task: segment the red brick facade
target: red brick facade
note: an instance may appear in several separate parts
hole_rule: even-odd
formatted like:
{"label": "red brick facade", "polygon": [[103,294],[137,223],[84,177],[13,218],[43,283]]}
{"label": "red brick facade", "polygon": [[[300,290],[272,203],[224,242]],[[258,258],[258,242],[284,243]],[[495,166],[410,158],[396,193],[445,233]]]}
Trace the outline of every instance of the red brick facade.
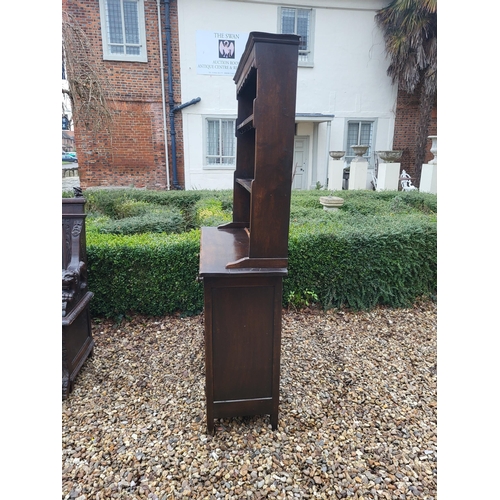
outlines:
{"label": "red brick facade", "polygon": [[[108,102],[112,111],[113,123],[110,131],[91,132],[80,125],[75,126],[75,142],[79,161],[80,183],[83,188],[98,186],[123,186],[146,187],[152,189],[166,189],[167,181],[163,121],[158,18],[156,1],[144,1],[148,63],[135,62],[103,61],[103,55],[99,6],[99,0],[62,0],[62,7],[84,31],[91,45],[94,59],[108,85],[110,95]],[[397,100],[393,146],[394,150],[403,150],[402,167],[415,179],[414,167],[419,88],[412,94],[399,90]],[[178,27],[177,0],[170,0],[170,14],[173,94],[175,105],[182,104],[180,90],[180,61]],[[185,187],[182,120],[182,112],[175,112],[177,188]],[[168,88],[165,89],[166,105],[169,176],[171,189],[174,181],[168,99]],[[165,2],[161,1],[161,17],[165,88],[168,80],[167,70]],[[437,135],[437,111],[434,107],[428,135]],[[427,146],[426,162],[432,159],[430,139]],[[418,179],[413,180],[418,185]]]}
{"label": "red brick facade", "polygon": [[[415,158],[416,136],[419,108],[419,98],[420,90],[418,87],[413,94],[409,94],[405,91],[399,90],[397,100],[393,146],[393,150],[403,150],[401,162],[401,168],[406,170],[414,180],[414,184],[418,185],[420,180],[415,178]],[[437,135],[437,109],[435,105],[433,110],[429,127],[428,135]],[[431,140],[428,140],[426,151],[425,162],[429,162],[434,156],[430,152]]]}
{"label": "red brick facade", "polygon": [[[100,67],[110,92],[108,104],[112,111],[113,121],[110,131],[101,131],[96,134],[82,126],[75,126],[76,148],[79,160],[80,182],[83,188],[102,186],[146,187],[150,189],[166,189],[167,181],[163,121],[157,5],[155,1],[144,1],[148,62],[103,61],[99,0],[63,0],[63,8],[84,31],[92,47],[96,64]],[[176,105],[181,104],[180,89],[180,66],[178,41],[177,0],[170,0],[170,9],[173,96]],[[182,115],[179,111],[175,115],[178,187],[184,187],[184,174],[182,128]],[[165,88],[168,80],[167,70],[166,41],[164,2],[161,2],[161,18]],[[170,123],[168,116],[168,88],[165,89],[170,177],[170,184],[173,189]]]}

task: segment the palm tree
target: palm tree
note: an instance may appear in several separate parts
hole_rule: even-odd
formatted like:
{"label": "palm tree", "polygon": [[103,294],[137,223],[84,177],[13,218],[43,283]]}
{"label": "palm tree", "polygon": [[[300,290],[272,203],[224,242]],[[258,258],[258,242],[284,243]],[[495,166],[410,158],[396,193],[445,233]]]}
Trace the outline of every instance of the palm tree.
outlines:
{"label": "palm tree", "polygon": [[392,79],[393,83],[398,83],[400,89],[411,94],[417,89],[419,90],[419,114],[417,128],[415,159],[415,177],[420,180],[421,168],[425,158],[429,125],[437,91],[437,0],[392,0],[388,6],[378,11],[375,17],[377,23],[384,33],[386,51],[391,60],[387,73]]}

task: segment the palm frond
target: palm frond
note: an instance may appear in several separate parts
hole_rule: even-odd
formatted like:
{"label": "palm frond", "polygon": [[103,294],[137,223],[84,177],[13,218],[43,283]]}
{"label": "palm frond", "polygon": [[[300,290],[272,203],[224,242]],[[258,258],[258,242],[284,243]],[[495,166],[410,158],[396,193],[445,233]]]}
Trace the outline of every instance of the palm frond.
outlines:
{"label": "palm frond", "polygon": [[430,42],[437,37],[436,8],[436,0],[393,0],[388,6],[378,11],[375,17],[376,22],[383,31],[387,54],[391,61],[387,72],[394,82],[399,81],[400,86],[409,92],[413,92],[420,81],[425,78],[426,72],[429,67],[434,68],[428,74],[435,74],[437,70],[436,53]]}

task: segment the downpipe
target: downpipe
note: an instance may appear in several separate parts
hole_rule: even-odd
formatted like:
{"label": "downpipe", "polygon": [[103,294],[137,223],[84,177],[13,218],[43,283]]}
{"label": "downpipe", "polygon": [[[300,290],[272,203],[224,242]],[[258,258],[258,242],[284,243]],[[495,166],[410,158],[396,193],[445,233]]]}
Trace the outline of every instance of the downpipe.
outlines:
{"label": "downpipe", "polygon": [[173,92],[172,69],[171,38],[170,7],[170,0],[164,0],[165,4],[166,31],[167,53],[168,86],[169,119],[170,125],[172,164],[173,189],[182,189],[178,183],[177,172],[176,143],[175,120],[175,112],[197,103],[202,99],[198,97],[186,103],[176,106],[175,105]]}
{"label": "downpipe", "polygon": [[173,186],[174,189],[181,189],[178,183],[177,174],[176,147],[176,136],[175,129],[174,108],[175,104],[173,94],[172,69],[171,42],[170,4],[170,0],[164,0],[165,4],[165,17],[166,23],[165,28],[166,32],[167,54],[168,82],[168,96],[169,110],[170,132],[171,142],[172,164]]}
{"label": "downpipe", "polygon": [[157,15],[158,19],[159,41],[160,63],[161,86],[162,102],[162,110],[163,126],[164,142],[166,165],[166,189],[170,191],[170,176],[169,167],[168,144],[167,132],[166,109],[165,83],[164,76],[164,62],[163,58],[162,35],[161,15],[160,8],[160,0],[157,0]]}

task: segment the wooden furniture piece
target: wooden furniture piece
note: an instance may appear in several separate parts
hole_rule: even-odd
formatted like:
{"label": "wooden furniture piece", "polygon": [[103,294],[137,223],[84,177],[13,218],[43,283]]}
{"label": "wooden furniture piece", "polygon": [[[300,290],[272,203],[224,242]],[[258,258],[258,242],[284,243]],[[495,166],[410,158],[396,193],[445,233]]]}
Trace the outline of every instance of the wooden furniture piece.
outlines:
{"label": "wooden furniture piece", "polygon": [[84,206],[85,200],[77,189],[77,198],[62,198],[62,398],[66,399],[73,388],[74,381],[84,362],[93,352],[94,342],[91,331],[91,322],[89,308],[89,303],[94,294],[87,289],[87,272],[85,222]]}
{"label": "wooden furniture piece", "polygon": [[204,283],[206,372],[207,426],[209,434],[214,432],[214,418],[270,413],[272,429],[277,429],[278,417],[281,334],[282,280],[287,273],[289,220],[295,123],[295,107],[299,36],[251,32],[234,78],[237,90],[238,116],[236,123],[237,150],[233,197],[233,221],[217,228],[202,228],[199,274]]}

